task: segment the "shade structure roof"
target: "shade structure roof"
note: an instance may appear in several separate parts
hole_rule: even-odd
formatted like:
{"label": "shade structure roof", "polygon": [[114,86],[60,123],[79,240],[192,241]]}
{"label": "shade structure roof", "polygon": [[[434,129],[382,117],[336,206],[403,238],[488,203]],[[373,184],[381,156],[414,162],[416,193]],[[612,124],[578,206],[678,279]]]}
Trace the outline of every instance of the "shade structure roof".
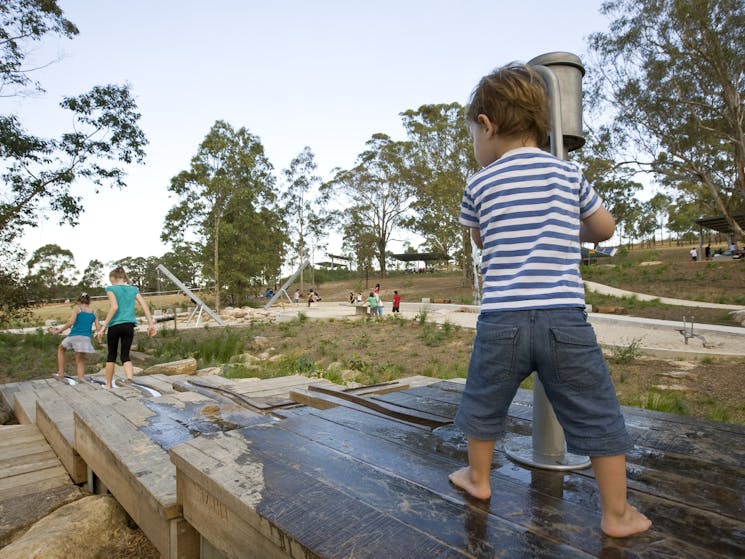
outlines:
{"label": "shade structure roof", "polygon": [[[732,228],[724,216],[717,216],[713,217],[705,217],[695,220],[695,223],[702,227],[714,230],[723,233],[733,233]],[[732,217],[741,228],[745,229],[745,213],[740,213],[736,214],[733,214]]]}
{"label": "shade structure roof", "polygon": [[407,262],[426,261],[448,261],[452,259],[447,253],[428,252],[426,253],[412,253],[394,254],[392,255],[395,259]]}

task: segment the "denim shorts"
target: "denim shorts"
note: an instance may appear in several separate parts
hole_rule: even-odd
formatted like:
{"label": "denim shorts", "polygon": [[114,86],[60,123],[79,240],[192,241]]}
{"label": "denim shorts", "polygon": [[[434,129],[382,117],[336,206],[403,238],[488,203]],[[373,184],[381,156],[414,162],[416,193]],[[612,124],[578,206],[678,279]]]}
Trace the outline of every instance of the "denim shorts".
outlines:
{"label": "denim shorts", "polygon": [[538,375],[564,432],[568,452],[592,456],[612,456],[627,453],[632,447],[609,371],[583,308],[554,308],[486,313],[480,314],[465,387],[455,423],[467,436],[480,440],[492,440],[502,435],[509,406],[521,382],[535,370]]}

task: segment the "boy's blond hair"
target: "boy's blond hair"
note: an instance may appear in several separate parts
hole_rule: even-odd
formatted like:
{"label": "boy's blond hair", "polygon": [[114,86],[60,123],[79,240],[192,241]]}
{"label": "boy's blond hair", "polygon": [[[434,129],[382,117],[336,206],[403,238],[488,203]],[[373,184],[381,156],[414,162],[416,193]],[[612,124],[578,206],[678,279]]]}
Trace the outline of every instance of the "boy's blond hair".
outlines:
{"label": "boy's blond hair", "polygon": [[110,278],[122,281],[126,283],[128,282],[128,277],[125,270],[122,266],[118,266],[110,272]]}
{"label": "boy's blond hair", "polygon": [[497,133],[506,136],[520,136],[533,139],[539,147],[547,146],[549,135],[549,102],[543,79],[535,70],[524,64],[510,63],[483,77],[472,93],[466,112],[466,119],[470,122],[477,122],[478,114],[485,114],[497,128]]}

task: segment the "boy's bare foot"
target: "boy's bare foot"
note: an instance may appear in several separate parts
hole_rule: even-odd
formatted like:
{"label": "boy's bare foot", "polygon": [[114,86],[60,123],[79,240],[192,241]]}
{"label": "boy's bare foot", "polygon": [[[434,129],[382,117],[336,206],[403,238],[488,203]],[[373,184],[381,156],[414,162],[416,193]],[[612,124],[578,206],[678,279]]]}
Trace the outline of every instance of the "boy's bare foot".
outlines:
{"label": "boy's bare foot", "polygon": [[619,515],[604,514],[601,520],[601,530],[607,535],[613,537],[627,537],[637,533],[643,532],[649,529],[651,525],[651,521],[643,514],[627,503],[623,514]]}
{"label": "boy's bare foot", "polygon": [[466,492],[474,498],[485,500],[491,498],[491,488],[488,479],[486,484],[477,484],[472,480],[470,467],[467,466],[454,472],[448,476],[449,481],[458,488]]}

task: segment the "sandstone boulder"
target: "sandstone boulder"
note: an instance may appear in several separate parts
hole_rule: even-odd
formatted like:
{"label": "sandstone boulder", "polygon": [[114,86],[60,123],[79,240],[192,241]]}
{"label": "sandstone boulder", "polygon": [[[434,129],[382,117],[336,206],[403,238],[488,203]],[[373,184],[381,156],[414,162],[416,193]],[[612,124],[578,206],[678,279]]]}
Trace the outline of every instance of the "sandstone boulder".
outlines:
{"label": "sandstone boulder", "polygon": [[133,361],[139,361],[141,362],[148,358],[148,354],[139,351],[131,350],[130,351],[130,356]]}
{"label": "sandstone boulder", "polygon": [[251,342],[252,346],[257,349],[267,349],[271,342],[269,338],[264,336],[255,336]]}
{"label": "sandstone boulder", "polygon": [[62,507],[37,522],[23,535],[7,546],[0,550],[0,559],[67,559],[71,558],[84,559],[100,557],[103,549],[110,548],[110,541],[116,538],[116,534],[127,527],[126,513],[113,497],[104,495],[96,495],[83,498]]}
{"label": "sandstone boulder", "polygon": [[143,375],[162,374],[171,376],[172,375],[195,375],[197,370],[197,361],[193,358],[188,358],[182,360],[159,364],[149,367],[142,372]]}
{"label": "sandstone boulder", "polygon": [[245,353],[232,356],[230,360],[231,363],[241,363],[247,365],[252,364],[256,364],[262,360],[258,357],[249,353]]}

